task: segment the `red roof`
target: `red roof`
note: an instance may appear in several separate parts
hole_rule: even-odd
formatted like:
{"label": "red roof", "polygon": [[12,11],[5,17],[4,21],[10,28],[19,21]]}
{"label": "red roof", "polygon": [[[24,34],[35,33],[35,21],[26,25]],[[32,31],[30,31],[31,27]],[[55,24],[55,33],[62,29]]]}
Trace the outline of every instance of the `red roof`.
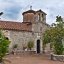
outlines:
{"label": "red roof", "polygon": [[22,22],[18,22],[6,21],[0,21],[0,28],[3,29],[8,30],[12,30],[25,31],[32,31],[32,24],[29,22],[24,22],[20,23]]}
{"label": "red roof", "polygon": [[29,10],[22,13],[23,16],[25,13],[34,13],[35,15],[36,11],[32,10]]}
{"label": "red roof", "polygon": [[31,10],[26,11],[21,14],[23,15],[27,13],[34,13],[35,14],[37,12],[41,12],[46,15],[48,15],[40,9],[40,10],[37,11]]}
{"label": "red roof", "polygon": [[35,11],[37,12],[41,12],[46,15],[48,15],[40,9],[41,10]]}

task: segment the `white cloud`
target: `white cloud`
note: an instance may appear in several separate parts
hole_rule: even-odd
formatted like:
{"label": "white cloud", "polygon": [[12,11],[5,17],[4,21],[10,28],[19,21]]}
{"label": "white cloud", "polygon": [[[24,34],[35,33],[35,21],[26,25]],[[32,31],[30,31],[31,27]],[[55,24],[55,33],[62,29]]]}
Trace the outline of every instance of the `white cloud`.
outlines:
{"label": "white cloud", "polygon": [[[22,19],[22,12],[28,10],[30,5],[32,5],[33,6],[33,9],[38,10],[38,9],[42,9],[45,12],[47,13],[47,23],[51,24],[53,22],[55,21],[55,18],[58,15],[64,16],[64,0],[37,0],[37,1],[36,0],[0,0],[0,13],[2,11],[5,13],[3,14],[2,19],[4,18],[4,19],[9,19],[9,20],[21,20]],[[14,16],[13,18],[11,16]],[[10,15],[12,15],[10,16]],[[14,9],[13,9],[14,8]],[[15,16],[14,15],[15,15]],[[16,17],[15,16],[16,16]],[[16,19],[15,19],[16,18]]]}

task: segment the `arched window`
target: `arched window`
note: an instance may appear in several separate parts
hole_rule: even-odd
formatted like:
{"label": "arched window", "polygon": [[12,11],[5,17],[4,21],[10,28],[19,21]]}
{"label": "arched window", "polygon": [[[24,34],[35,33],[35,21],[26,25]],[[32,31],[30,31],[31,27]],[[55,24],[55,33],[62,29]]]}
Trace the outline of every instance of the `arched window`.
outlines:
{"label": "arched window", "polygon": [[38,16],[38,21],[39,19],[39,14]]}
{"label": "arched window", "polygon": [[44,15],[42,13],[41,21],[44,21]]}
{"label": "arched window", "polygon": [[40,21],[40,14],[38,14],[38,21]]}

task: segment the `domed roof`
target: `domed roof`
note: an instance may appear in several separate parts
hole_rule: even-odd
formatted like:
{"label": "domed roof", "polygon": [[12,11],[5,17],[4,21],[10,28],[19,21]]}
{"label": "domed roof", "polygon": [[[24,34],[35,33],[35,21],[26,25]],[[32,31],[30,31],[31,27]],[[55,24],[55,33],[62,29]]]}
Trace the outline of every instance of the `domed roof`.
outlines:
{"label": "domed roof", "polygon": [[35,15],[36,11],[32,10],[29,10],[22,13],[22,15],[23,15],[27,13],[34,13]]}

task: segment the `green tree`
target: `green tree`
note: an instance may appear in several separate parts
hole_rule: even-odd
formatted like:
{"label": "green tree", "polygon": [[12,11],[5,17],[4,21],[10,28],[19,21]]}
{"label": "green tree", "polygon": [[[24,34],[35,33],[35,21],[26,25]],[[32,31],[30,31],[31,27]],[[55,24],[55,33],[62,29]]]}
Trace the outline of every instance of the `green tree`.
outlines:
{"label": "green tree", "polygon": [[49,30],[45,31],[43,38],[44,36],[43,42],[42,46],[43,44],[43,53],[45,53],[45,50],[46,44],[50,43],[50,34],[48,33],[50,33]]}
{"label": "green tree", "polygon": [[63,49],[62,40],[64,37],[64,23],[62,18],[60,17],[62,16],[57,16],[56,19],[56,25],[55,23],[51,26],[49,30],[45,31],[44,35],[44,39],[43,40],[44,44],[51,43],[49,44],[53,43],[54,53],[59,55],[63,53]]}
{"label": "green tree", "polygon": [[31,50],[34,46],[34,42],[33,41],[29,41],[27,45],[28,49]]}
{"label": "green tree", "polygon": [[8,51],[8,49],[10,41],[7,39],[6,38],[3,34],[1,30],[0,31],[0,62],[1,64],[3,62],[3,58],[6,54]]}

